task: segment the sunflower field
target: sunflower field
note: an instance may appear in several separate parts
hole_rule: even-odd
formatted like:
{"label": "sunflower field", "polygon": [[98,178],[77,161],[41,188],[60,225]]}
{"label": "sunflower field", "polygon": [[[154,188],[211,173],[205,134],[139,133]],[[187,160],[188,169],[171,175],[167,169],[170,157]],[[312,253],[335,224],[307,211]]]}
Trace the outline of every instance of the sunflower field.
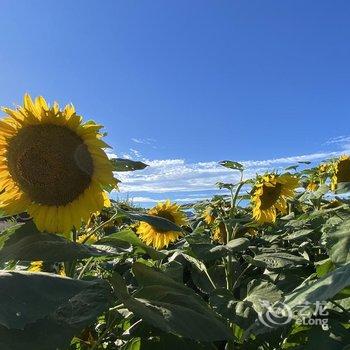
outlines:
{"label": "sunflower field", "polygon": [[238,182],[215,184],[223,192],[209,200],[180,206],[166,199],[149,210],[134,206],[131,202],[115,201],[109,192],[118,190],[118,172],[141,171],[148,166],[140,161],[108,157],[101,125],[91,121],[84,122],[71,104],[62,109],[56,103],[49,105],[42,96],[34,99],[25,94],[23,105],[13,109],[3,108],[4,115],[0,123],[0,350],[178,350],[255,350],[301,349],[350,350],[350,203],[347,194],[350,190],[350,157],[345,155],[316,164],[302,162],[291,166],[282,171],[273,171],[247,179],[244,167],[239,163],[227,160],[219,162],[221,166],[231,169],[233,180],[240,174]]}

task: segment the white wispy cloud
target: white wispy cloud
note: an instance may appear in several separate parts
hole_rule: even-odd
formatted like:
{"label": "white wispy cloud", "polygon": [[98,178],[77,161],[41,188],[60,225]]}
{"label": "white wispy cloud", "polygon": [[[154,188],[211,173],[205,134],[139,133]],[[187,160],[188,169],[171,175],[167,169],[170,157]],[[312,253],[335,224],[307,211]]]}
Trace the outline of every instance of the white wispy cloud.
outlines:
{"label": "white wispy cloud", "polygon": [[135,143],[139,144],[143,144],[148,145],[152,144],[156,142],[156,140],[152,138],[132,138],[131,140]]}
{"label": "white wispy cloud", "polygon": [[338,155],[343,152],[335,151],[333,152],[322,152],[311,154],[295,156],[290,157],[278,158],[268,160],[256,161],[244,161],[241,163],[247,167],[262,166],[282,165],[283,163],[284,165],[289,164],[306,161],[315,161],[328,158],[337,156]]}
{"label": "white wispy cloud", "polygon": [[137,158],[136,159],[142,158],[142,155],[140,151],[132,148],[129,149],[129,150],[131,154],[132,159],[133,158]]}
{"label": "white wispy cloud", "polygon": [[[150,160],[141,158],[141,160],[150,166],[141,171],[118,173],[117,176],[121,181],[119,195],[127,195],[132,198],[135,203],[152,203],[157,201],[164,196],[169,197],[179,202],[192,202],[196,200],[202,200],[210,197],[217,189],[215,185],[218,182],[226,182],[231,183],[237,181],[239,177],[239,173],[218,164],[218,161],[200,162],[188,162],[184,159],[158,159]],[[281,170],[287,166],[306,161],[315,162],[338,156],[346,152],[350,153],[350,137],[346,136],[342,136],[328,141],[328,144],[335,146],[339,150],[333,150],[293,156],[263,160],[244,160],[239,162],[243,164],[245,168],[245,178],[249,178],[269,170]],[[138,151],[130,149],[130,158],[136,158],[140,159],[141,155]]]}
{"label": "white wispy cloud", "polygon": [[113,150],[113,149],[108,148],[105,150],[107,155],[109,159],[115,158],[119,157],[117,155]]}
{"label": "white wispy cloud", "polygon": [[154,203],[158,202],[158,200],[150,197],[136,196],[132,198],[132,201],[138,203]]}
{"label": "white wispy cloud", "polygon": [[[216,182],[232,182],[238,180],[239,174],[237,172],[219,165],[217,161],[205,162],[189,163],[182,159],[150,160],[142,160],[150,166],[141,171],[126,173],[119,173],[118,176],[122,182],[120,185],[121,192],[137,193],[140,192],[154,193],[183,192],[201,192],[215,189]],[[258,161],[253,160],[245,161],[241,161],[245,168],[245,174],[246,178],[252,177],[257,173],[261,173],[273,169],[279,170],[288,165],[303,161],[315,161],[337,156],[343,152],[320,152],[318,153]]]}
{"label": "white wispy cloud", "polygon": [[143,157],[140,151],[132,148],[130,148],[128,152],[125,152],[120,154],[116,154],[113,149],[106,149],[106,153],[109,159],[116,158],[133,159],[133,160],[137,159],[142,159]]}
{"label": "white wispy cloud", "polygon": [[325,144],[328,145],[334,145],[339,146],[344,150],[349,150],[350,148],[350,136],[337,136],[339,137],[332,138],[328,140]]}
{"label": "white wispy cloud", "polygon": [[[199,201],[208,200],[212,197],[210,196],[205,196],[201,195],[193,196],[189,195],[185,197],[175,197],[171,199],[174,201],[180,203],[189,203]],[[161,201],[165,201],[167,199],[164,199],[160,200],[155,198],[149,197],[139,196],[135,196],[131,198],[134,203],[157,203]]]}

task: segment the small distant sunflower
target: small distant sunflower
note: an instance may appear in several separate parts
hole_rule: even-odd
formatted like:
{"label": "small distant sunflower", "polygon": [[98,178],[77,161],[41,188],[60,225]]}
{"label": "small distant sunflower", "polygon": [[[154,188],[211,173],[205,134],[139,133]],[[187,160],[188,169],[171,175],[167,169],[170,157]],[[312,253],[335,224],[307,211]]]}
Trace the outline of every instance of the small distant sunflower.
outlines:
{"label": "small distant sunflower", "polygon": [[63,264],[61,263],[48,263],[41,261],[32,261],[28,269],[28,271],[33,272],[45,272],[54,273],[62,276],[66,276]]}
{"label": "small distant sunflower", "polygon": [[225,224],[222,222],[220,222],[217,226],[213,228],[212,233],[212,237],[213,241],[216,241],[222,244],[226,243],[227,241],[227,236]]}
{"label": "small distant sunflower", "polygon": [[324,184],[328,176],[328,174],[330,167],[329,163],[323,163],[318,166],[318,167],[314,168],[314,172],[309,177],[307,180],[306,188],[307,190],[312,192],[317,190],[320,186],[320,185]]}
{"label": "small distant sunflower", "polygon": [[214,214],[214,210],[211,206],[207,206],[203,213],[203,218],[205,222],[209,225],[213,224],[216,218],[216,215]]}
{"label": "small distant sunflower", "polygon": [[298,179],[290,174],[276,175],[278,174],[266,174],[268,175],[261,176],[256,183],[252,191],[251,200],[253,208],[253,218],[259,223],[272,223],[276,221],[277,211],[285,214],[287,207],[287,199],[292,198],[294,194],[294,192],[298,185]]}
{"label": "small distant sunflower", "polygon": [[317,190],[319,186],[319,182],[317,181],[313,181],[313,180],[308,183],[306,188],[307,190],[312,192]]}
{"label": "small distant sunflower", "polygon": [[82,244],[86,244],[90,245],[93,244],[99,240],[99,237],[95,234],[90,235],[89,233],[84,233],[86,234],[79,235],[77,238],[76,242]]}
{"label": "small distant sunflower", "polygon": [[[157,249],[161,249],[176,241],[183,233],[176,231],[164,231],[145,222],[141,222],[137,229],[137,233],[140,237],[147,245],[151,245]],[[179,226],[186,225],[187,221],[186,214],[180,210],[180,206],[167,200],[166,202],[159,203],[154,207],[148,211],[148,214],[156,216],[167,219],[172,222]]]}
{"label": "small distant sunflower", "polygon": [[101,210],[104,205],[109,205],[109,200],[103,188],[116,186],[116,181],[113,177],[112,166],[103,148],[109,147],[101,139],[100,130],[102,126],[92,123],[82,123],[82,117],[77,115],[72,105],[67,105],[62,111],[56,102],[50,107],[42,97],[37,97],[34,102],[29,95],[25,95],[23,106],[16,109],[2,108],[7,115],[0,123],[0,208],[11,215],[27,211],[32,217],[39,230],[55,233],[67,233],[74,227],[78,229],[83,221],[87,222],[91,213]]}
{"label": "small distant sunflower", "polygon": [[30,267],[29,265],[28,271],[33,272],[42,272],[43,270],[43,261],[33,261],[32,263],[31,261]]}
{"label": "small distant sunflower", "polygon": [[323,163],[319,165],[318,168],[318,173],[322,175],[327,173],[329,171],[330,165],[329,163]]}
{"label": "small distant sunflower", "polygon": [[350,157],[347,155],[343,155],[333,163],[332,169],[331,188],[334,192],[337,188],[338,183],[345,182],[350,182]]}

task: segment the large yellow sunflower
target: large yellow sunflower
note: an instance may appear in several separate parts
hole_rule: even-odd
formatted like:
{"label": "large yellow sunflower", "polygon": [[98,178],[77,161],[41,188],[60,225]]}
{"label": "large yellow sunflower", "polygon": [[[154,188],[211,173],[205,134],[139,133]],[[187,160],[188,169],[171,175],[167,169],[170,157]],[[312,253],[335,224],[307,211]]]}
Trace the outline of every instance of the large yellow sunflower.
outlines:
{"label": "large yellow sunflower", "polygon": [[[145,222],[141,222],[137,229],[137,233],[140,237],[147,245],[151,245],[157,249],[161,249],[176,241],[183,233],[176,231],[164,231]],[[187,221],[186,214],[180,210],[180,206],[167,200],[166,202],[159,203],[154,207],[148,211],[148,214],[156,216],[167,219],[179,226],[186,225]]]}
{"label": "large yellow sunflower", "polygon": [[332,173],[331,184],[331,188],[334,192],[337,188],[338,183],[345,182],[350,182],[350,157],[347,155],[343,155],[332,164]]}
{"label": "large yellow sunflower", "polygon": [[293,197],[295,189],[298,185],[298,179],[290,174],[276,175],[278,174],[267,174],[259,178],[254,187],[252,193],[251,200],[253,208],[253,218],[259,223],[272,223],[276,221],[277,211],[285,214],[287,207],[287,199]]}
{"label": "large yellow sunflower", "polygon": [[92,123],[82,123],[82,117],[77,115],[72,105],[67,105],[62,111],[56,102],[50,107],[42,97],[37,97],[34,102],[27,93],[24,98],[24,104],[16,109],[2,108],[6,115],[0,122],[0,208],[11,215],[26,211],[31,215],[39,230],[55,233],[68,233],[73,227],[80,228],[82,220],[87,222],[91,213],[98,211],[105,205],[109,205],[109,200],[103,188],[116,186],[116,181],[113,177],[112,166],[103,148],[108,147],[101,139],[100,130],[102,126]]}

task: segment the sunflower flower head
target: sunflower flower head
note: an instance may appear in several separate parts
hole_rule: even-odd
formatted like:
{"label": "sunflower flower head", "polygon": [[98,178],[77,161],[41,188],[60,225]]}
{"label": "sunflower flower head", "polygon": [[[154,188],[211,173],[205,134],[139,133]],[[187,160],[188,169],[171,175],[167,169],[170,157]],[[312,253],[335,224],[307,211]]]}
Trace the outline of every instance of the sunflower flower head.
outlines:
{"label": "sunflower flower head", "polygon": [[253,209],[253,217],[259,224],[268,223],[274,223],[278,212],[286,213],[287,207],[287,200],[293,197],[298,184],[298,179],[294,176],[287,174],[279,175],[272,173],[259,177],[253,188],[251,196],[251,201]]}
{"label": "sunflower flower head", "polygon": [[79,235],[76,241],[78,243],[82,244],[86,244],[90,245],[93,244],[99,240],[99,237],[94,233],[95,234],[84,233],[86,234]]}
{"label": "sunflower flower head", "polygon": [[222,222],[219,223],[219,224],[215,226],[212,230],[212,240],[217,242],[221,244],[223,244],[227,242],[227,236],[225,224]]}
{"label": "sunflower flower head", "polygon": [[307,185],[306,190],[307,188],[307,190],[312,192],[317,190],[319,186],[319,182],[315,180],[311,180]]}
{"label": "sunflower flower head", "polygon": [[54,273],[62,276],[66,276],[63,264],[61,263],[47,263],[43,261],[32,261],[28,269],[29,272],[45,272]]}
{"label": "sunflower flower head", "polygon": [[325,183],[329,175],[330,168],[330,164],[328,163],[321,163],[321,164],[317,166],[318,167],[312,169],[312,172],[307,179],[305,186],[306,186],[306,190],[313,192],[317,190],[320,186],[321,185]]}
{"label": "sunflower flower head", "polygon": [[215,211],[213,207],[209,206],[207,206],[204,211],[203,214],[203,218],[206,224],[210,225],[213,224],[216,218]]}
{"label": "sunflower flower head", "polygon": [[108,146],[101,138],[99,130],[103,127],[94,123],[82,123],[82,117],[77,115],[72,105],[68,105],[61,110],[56,102],[50,107],[42,96],[32,100],[29,95],[25,95],[23,105],[15,109],[2,108],[6,116],[0,122],[0,208],[10,215],[26,212],[30,214],[39,230],[54,233],[68,233],[73,227],[80,228],[82,221],[87,222],[91,214],[100,211],[102,207],[110,204],[104,188],[116,187],[116,181],[113,176],[113,168],[104,150]]}
{"label": "sunflower flower head", "polygon": [[[164,231],[145,222],[141,222],[137,229],[137,233],[142,241],[149,245],[150,245],[157,249],[162,249],[172,243],[179,239],[178,238],[182,236],[182,233],[177,231]],[[186,225],[188,222],[186,215],[182,210],[181,212],[180,206],[167,200],[167,201],[159,203],[154,207],[148,211],[148,214],[156,216],[167,219],[172,222],[180,226]]]}
{"label": "sunflower flower head", "polygon": [[339,183],[346,182],[350,182],[350,158],[348,155],[344,155],[340,157],[332,164],[331,190],[334,191],[337,189]]}
{"label": "sunflower flower head", "polygon": [[330,164],[328,163],[323,163],[319,165],[318,168],[318,173],[321,174],[325,174],[329,171],[330,167]]}
{"label": "sunflower flower head", "polygon": [[31,261],[30,267],[29,265],[28,271],[33,272],[39,272],[43,271],[43,261],[33,261],[32,263]]}

